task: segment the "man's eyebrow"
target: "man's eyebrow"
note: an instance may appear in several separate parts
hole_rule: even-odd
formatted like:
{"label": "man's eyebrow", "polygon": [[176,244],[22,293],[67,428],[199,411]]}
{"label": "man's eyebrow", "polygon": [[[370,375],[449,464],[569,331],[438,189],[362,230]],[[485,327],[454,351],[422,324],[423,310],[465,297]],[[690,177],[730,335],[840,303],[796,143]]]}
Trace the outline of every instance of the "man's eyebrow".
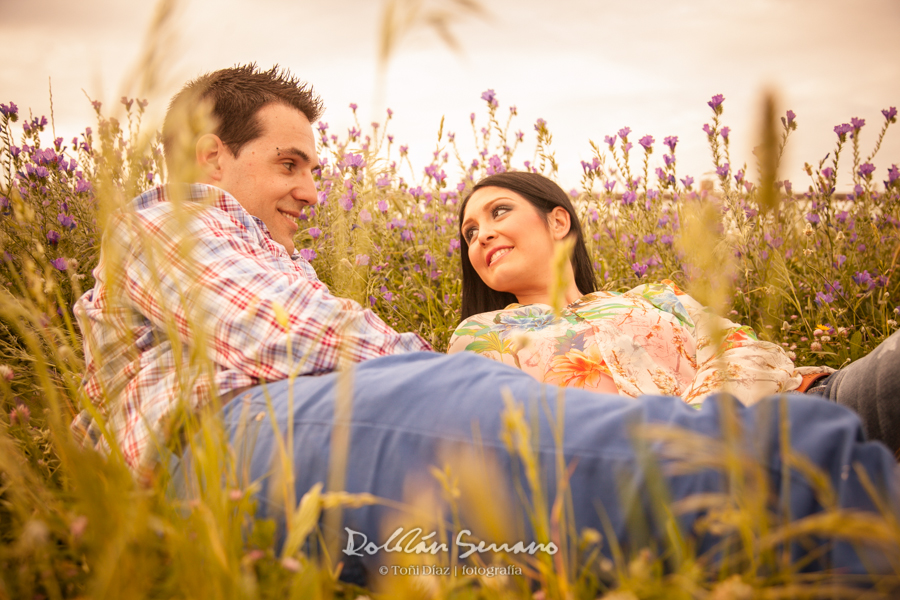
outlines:
{"label": "man's eyebrow", "polygon": [[[284,154],[298,157],[299,158],[307,163],[312,164],[313,162],[308,154],[302,150],[295,147],[291,147],[287,148],[277,148],[278,154],[283,156]],[[319,166],[317,163],[315,169]]]}

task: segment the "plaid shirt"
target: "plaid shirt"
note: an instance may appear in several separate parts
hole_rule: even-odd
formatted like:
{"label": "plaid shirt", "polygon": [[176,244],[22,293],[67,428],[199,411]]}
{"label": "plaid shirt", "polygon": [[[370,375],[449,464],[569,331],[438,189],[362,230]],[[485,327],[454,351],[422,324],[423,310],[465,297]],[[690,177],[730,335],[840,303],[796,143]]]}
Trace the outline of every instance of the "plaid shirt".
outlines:
{"label": "plaid shirt", "polygon": [[[74,310],[84,336],[86,366],[85,393],[103,415],[129,466],[145,474],[157,461],[157,451],[177,425],[181,407],[195,412],[216,393],[220,395],[260,383],[285,379],[292,375],[314,375],[332,372],[340,365],[403,352],[432,350],[418,334],[395,332],[376,315],[352,300],[334,297],[299,252],[289,256],[284,247],[272,240],[264,223],[247,212],[230,194],[210,186],[196,184],[189,186],[157,187],[136,198],[131,210],[118,213],[110,223],[95,272],[96,286],[79,298]],[[86,409],[71,424],[77,437],[105,452],[110,448]]]}

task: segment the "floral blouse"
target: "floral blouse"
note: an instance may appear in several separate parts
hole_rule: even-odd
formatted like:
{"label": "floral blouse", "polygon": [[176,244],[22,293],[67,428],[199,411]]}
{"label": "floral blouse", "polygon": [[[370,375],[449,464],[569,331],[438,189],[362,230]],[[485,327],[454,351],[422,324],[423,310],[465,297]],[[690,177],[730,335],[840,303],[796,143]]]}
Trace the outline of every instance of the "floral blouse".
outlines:
{"label": "floral blouse", "polygon": [[[643,394],[681,396],[686,403],[697,404],[709,393],[725,390],[733,394],[745,404],[750,404],[767,395],[798,389],[803,378],[778,344],[759,340],[753,330],[717,316],[678,288],[673,282],[666,280],[661,283],[645,284],[626,292],[597,292],[586,295],[564,309],[557,319],[549,306],[541,304],[524,305],[512,304],[503,310],[475,315],[460,324],[451,338],[450,353],[468,350],[519,368],[543,382],[635,397]],[[725,333],[723,341],[715,346],[710,338],[714,328]]]}

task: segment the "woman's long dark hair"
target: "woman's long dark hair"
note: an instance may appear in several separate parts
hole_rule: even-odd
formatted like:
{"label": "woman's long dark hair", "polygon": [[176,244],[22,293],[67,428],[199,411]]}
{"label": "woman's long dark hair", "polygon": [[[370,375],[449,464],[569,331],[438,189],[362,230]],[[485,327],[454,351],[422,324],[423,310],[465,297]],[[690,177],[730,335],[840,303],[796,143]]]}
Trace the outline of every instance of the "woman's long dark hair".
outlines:
{"label": "woman's long dark hair", "polygon": [[[539,174],[530,172],[506,172],[489,176],[479,181],[461,203],[459,213],[459,221],[461,225],[468,201],[474,192],[484,187],[498,187],[513,191],[525,199],[544,215],[548,214],[556,207],[563,207],[570,216],[570,235],[574,233],[576,237],[571,261],[578,290],[584,294],[596,291],[595,276],[583,237],[582,228],[568,195],[553,181]],[[518,301],[513,293],[497,291],[487,286],[481,279],[470,262],[468,255],[469,246],[461,230],[459,236],[462,266],[462,290],[461,319],[464,320],[471,315],[503,309],[506,305]]]}

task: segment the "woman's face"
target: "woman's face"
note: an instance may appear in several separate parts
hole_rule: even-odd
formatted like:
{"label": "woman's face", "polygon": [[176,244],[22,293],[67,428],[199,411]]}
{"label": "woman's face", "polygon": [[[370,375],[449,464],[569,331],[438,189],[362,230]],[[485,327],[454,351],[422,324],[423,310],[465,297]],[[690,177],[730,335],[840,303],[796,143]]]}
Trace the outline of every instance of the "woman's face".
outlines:
{"label": "woman's face", "polygon": [[545,216],[527,200],[515,192],[499,187],[486,187],[478,190],[470,196],[464,212],[461,231],[468,244],[468,257],[477,274],[487,286],[495,290],[514,294],[520,303],[547,302],[552,275],[552,261],[555,243],[568,235],[570,223],[568,212],[558,206]]}

